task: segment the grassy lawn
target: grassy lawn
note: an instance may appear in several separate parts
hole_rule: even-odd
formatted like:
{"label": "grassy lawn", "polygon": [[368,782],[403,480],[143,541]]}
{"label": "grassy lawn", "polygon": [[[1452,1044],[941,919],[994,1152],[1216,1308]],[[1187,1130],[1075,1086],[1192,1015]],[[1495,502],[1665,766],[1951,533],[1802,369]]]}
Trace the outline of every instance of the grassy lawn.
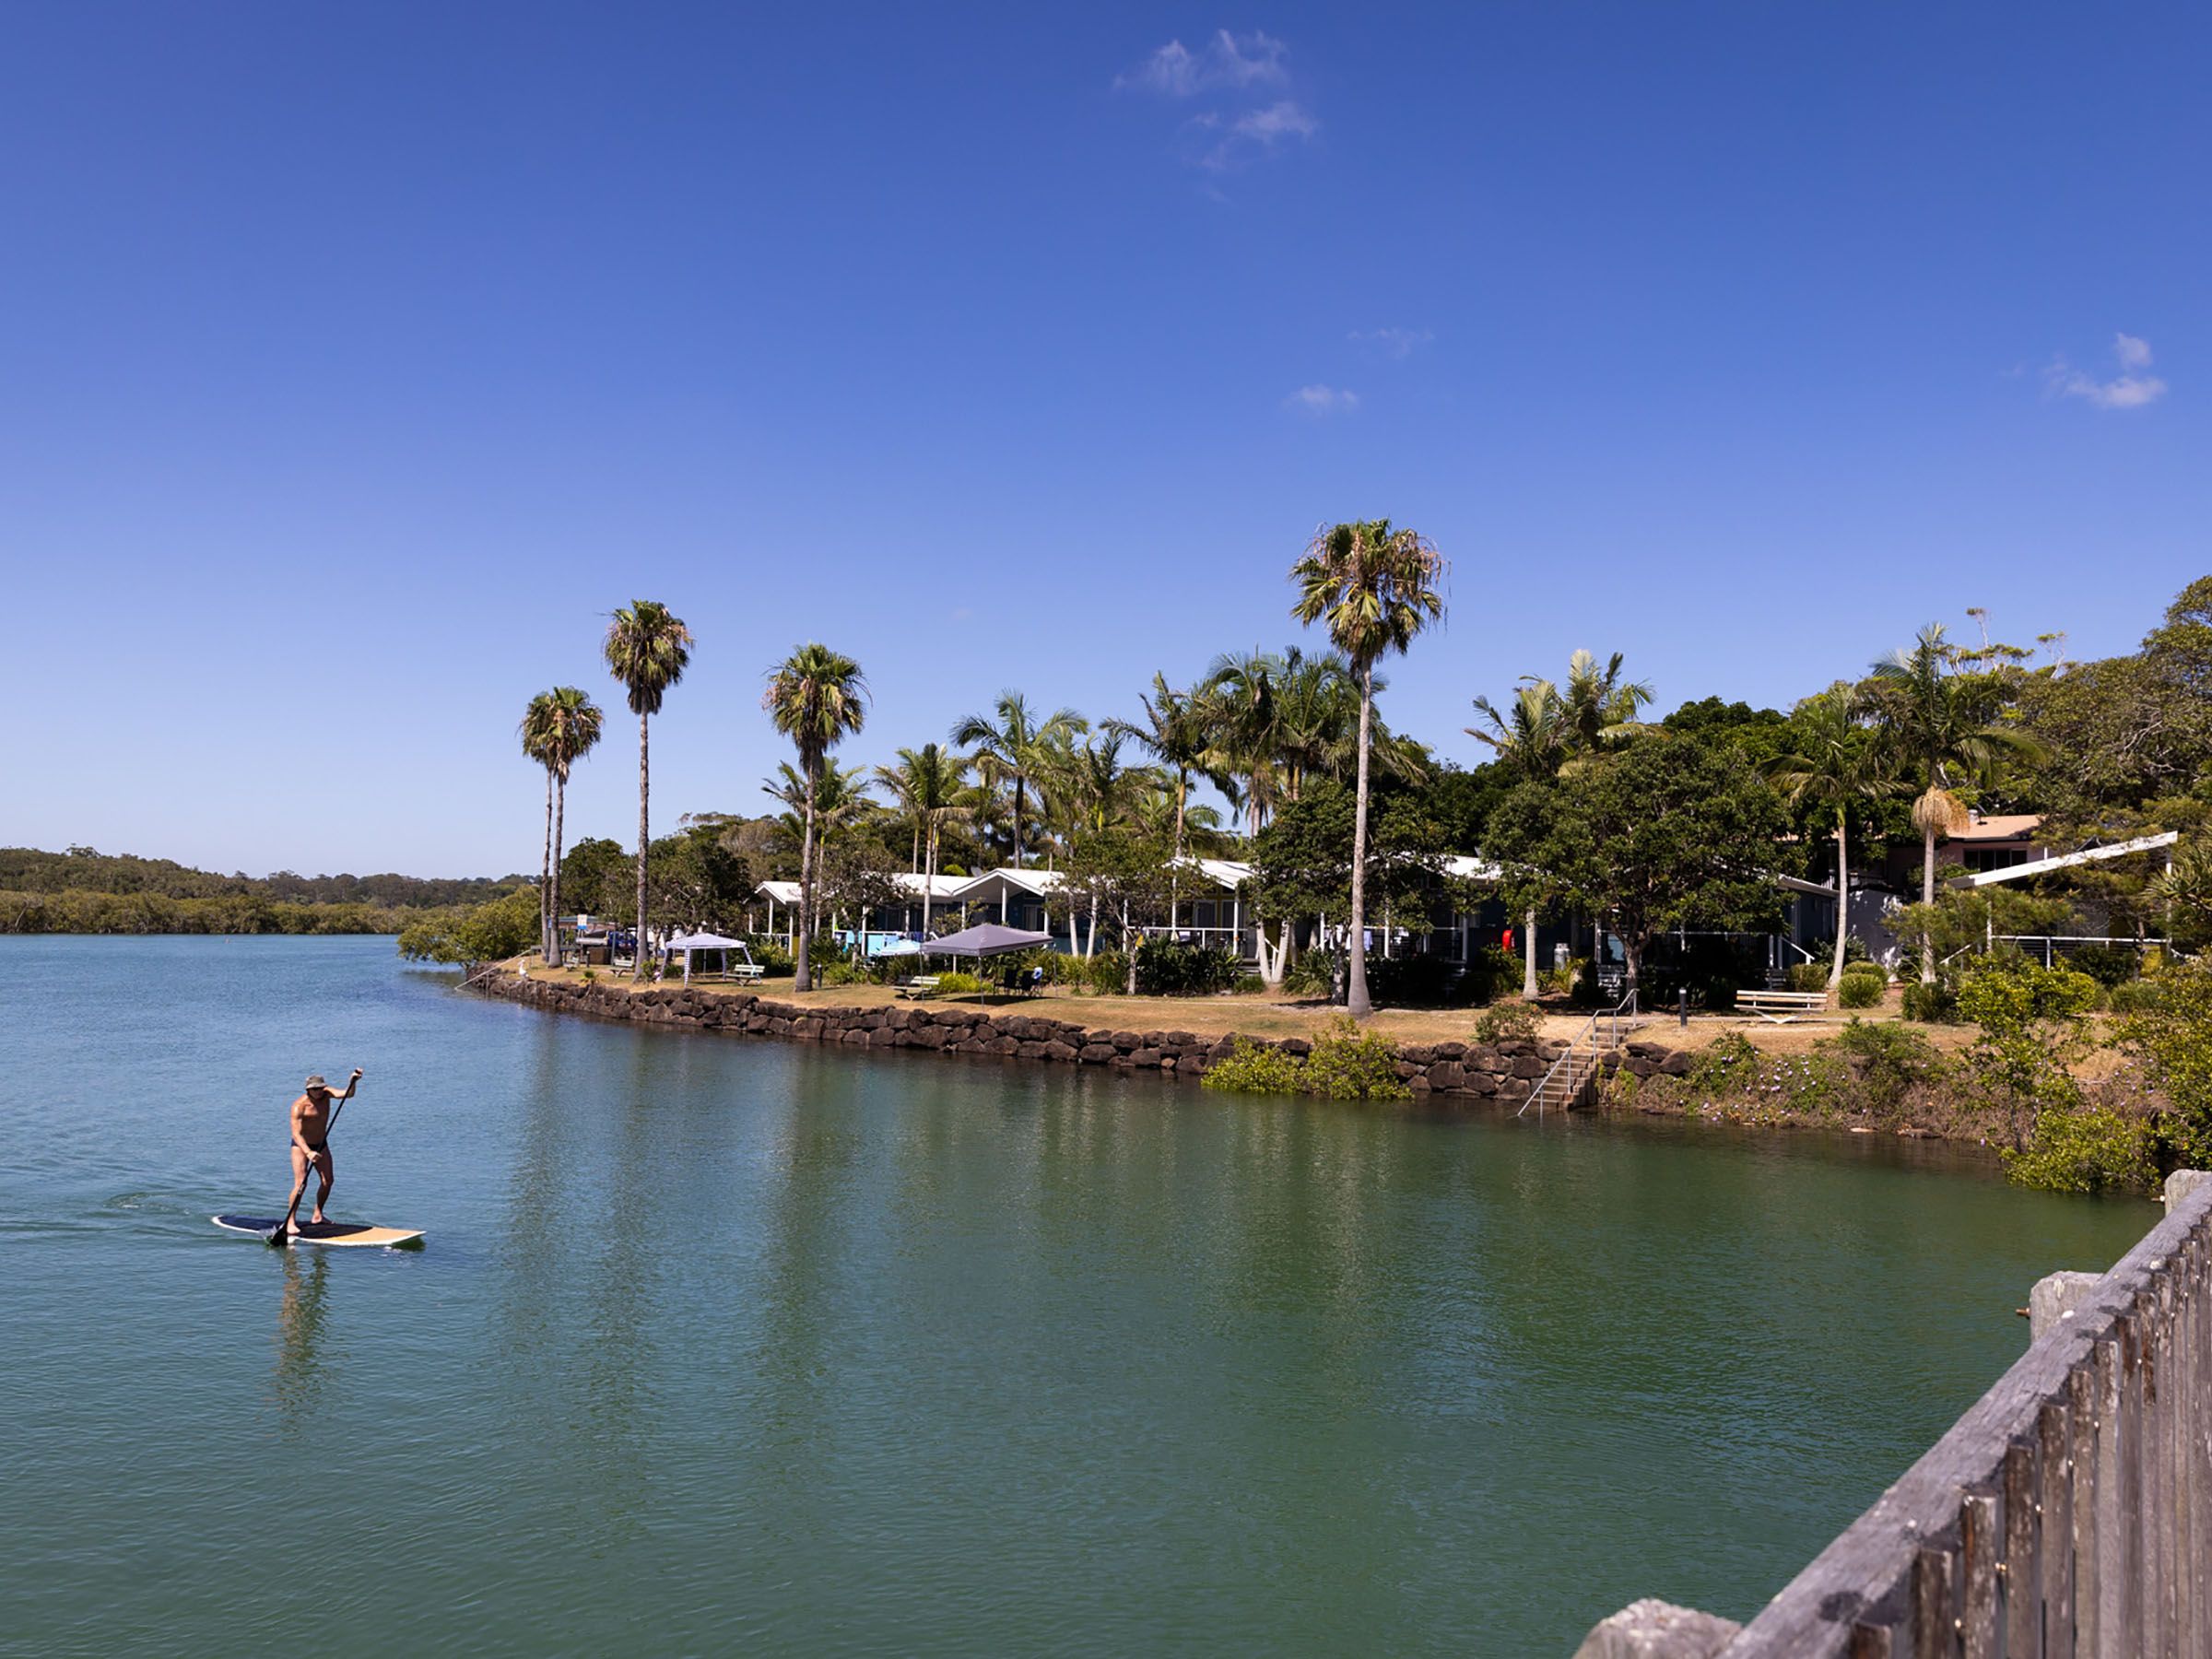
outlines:
{"label": "grassy lawn", "polygon": [[[1339,1013],[1324,1005],[1277,1000],[1248,994],[1189,997],[1131,997],[1078,994],[1059,985],[1030,998],[1004,998],[995,994],[930,999],[921,1006],[952,1005],[1041,1015],[1100,1030],[1181,1030],[1206,1036],[1235,1032],[1259,1037],[1310,1036]],[[1645,1016],[1638,1036],[1673,1047],[1701,1048],[1725,1030],[1738,1032],[1768,1053],[1799,1053],[1840,1029],[1848,1016],[1833,1014],[1781,1026],[1741,1015],[1693,1015],[1684,1029],[1671,1013]],[[772,979],[749,987],[695,982],[694,988],[709,994],[735,994],[753,988],[769,1000],[798,1006],[869,1007],[909,1006],[892,987],[870,984],[821,987],[802,994],[794,990],[790,979]],[[1369,1028],[1405,1044],[1473,1040],[1479,1009],[1382,1008],[1377,1011]],[[1544,1014],[1544,1035],[1562,1041],[1581,1030],[1589,1016],[1571,1011]],[[1959,1047],[1971,1039],[1971,1029],[1916,1027],[1942,1049]],[[534,965],[530,977],[581,982],[581,971],[567,968],[554,974]],[[1882,1007],[1864,1011],[1863,1018],[1879,1022],[1899,1018],[1894,994]],[[631,982],[599,969],[595,982],[613,989],[631,989]]]}

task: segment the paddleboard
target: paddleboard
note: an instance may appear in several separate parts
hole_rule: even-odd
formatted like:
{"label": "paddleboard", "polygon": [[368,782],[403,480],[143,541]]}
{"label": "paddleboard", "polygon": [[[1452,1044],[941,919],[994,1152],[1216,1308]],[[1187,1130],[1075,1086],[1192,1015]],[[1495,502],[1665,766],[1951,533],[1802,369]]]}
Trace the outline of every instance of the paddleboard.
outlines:
{"label": "paddleboard", "polygon": [[[292,1242],[333,1246],[420,1247],[424,1231],[359,1224],[300,1221],[298,1233],[289,1236]],[[217,1226],[230,1230],[264,1236],[282,1223],[282,1217],[261,1218],[220,1213],[211,1218]]]}

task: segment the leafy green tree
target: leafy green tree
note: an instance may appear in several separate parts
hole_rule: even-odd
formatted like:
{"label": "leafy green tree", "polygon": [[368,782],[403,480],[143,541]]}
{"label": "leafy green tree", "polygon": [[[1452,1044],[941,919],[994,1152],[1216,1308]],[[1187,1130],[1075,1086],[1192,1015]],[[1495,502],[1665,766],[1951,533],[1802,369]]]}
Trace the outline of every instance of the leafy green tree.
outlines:
{"label": "leafy green tree", "polygon": [[1350,890],[1347,1010],[1362,1020],[1372,1013],[1365,966],[1365,856],[1376,662],[1386,653],[1405,653],[1418,633],[1444,616],[1445,603],[1440,591],[1448,567],[1434,545],[1411,528],[1394,529],[1387,519],[1340,524],[1319,532],[1291,572],[1300,594],[1291,614],[1304,624],[1323,623],[1350,665],[1360,688],[1356,780],[1355,841]]}
{"label": "leafy green tree", "polygon": [[613,914],[625,908],[623,885],[631,869],[631,860],[618,841],[607,838],[587,838],[567,851],[559,864],[559,885],[579,911],[598,915]]}
{"label": "leafy green tree", "polygon": [[1831,994],[1841,983],[1849,930],[1849,826],[1853,810],[1897,792],[1897,782],[1886,764],[1888,759],[1862,718],[1860,702],[1853,688],[1841,684],[1799,704],[1792,722],[1797,742],[1793,751],[1771,758],[1764,769],[1767,779],[1795,806],[1832,815],[1836,856],[1837,930],[1829,983]]}
{"label": "leafy green tree", "polygon": [[2183,949],[2202,949],[2212,945],[2212,834],[2201,831],[2178,842],[2168,869],[2151,882],[2147,897],[2162,908],[2170,939]]}
{"label": "leafy green tree", "polygon": [[521,954],[532,946],[539,921],[535,890],[522,887],[499,899],[452,916],[418,922],[403,930],[398,937],[399,953],[410,959],[463,964],[500,961]]}
{"label": "leafy green tree", "polygon": [[648,861],[650,900],[655,912],[670,917],[673,925],[686,931],[732,931],[749,902],[757,887],[749,863],[726,830],[718,824],[695,822],[651,844]]}
{"label": "leafy green tree", "polygon": [[763,702],[780,734],[789,737],[797,748],[806,786],[801,871],[801,923],[796,947],[794,990],[811,990],[810,943],[816,924],[814,861],[817,809],[823,763],[830,750],[862,728],[865,717],[866,686],[856,662],[819,643],[803,644],[771,672]]}
{"label": "leafy green tree", "polygon": [[1112,827],[1082,839],[1070,852],[1058,892],[1071,908],[1070,914],[1088,907],[1091,939],[1094,943],[1101,912],[1115,924],[1126,961],[1126,994],[1136,995],[1140,957],[1147,927],[1161,924],[1173,900],[1168,844],[1125,828]]}
{"label": "leafy green tree", "polygon": [[558,687],[531,700],[523,724],[522,739],[525,753],[547,770],[548,816],[544,871],[540,888],[544,919],[542,944],[544,959],[556,967],[559,961],[560,868],[565,821],[565,786],[574,764],[595,747],[603,732],[603,713],[583,690],[571,687]]}
{"label": "leafy green tree", "polygon": [[666,692],[678,682],[688,663],[693,636],[688,627],[662,603],[640,600],[615,612],[604,643],[606,660],[613,677],[624,686],[629,708],[639,717],[639,828],[636,864],[636,915],[637,947],[633,978],[644,976],[647,961],[647,851],[649,844],[649,717],[660,711]]}
{"label": "leafy green tree", "polygon": [[2170,1117],[2162,1131],[2175,1167],[2212,1168],[2212,962],[2201,961],[2171,965],[2152,980],[2156,1000],[2119,1020],[2120,1040],[2148,1066],[2150,1079],[2169,1104]]}
{"label": "leafy green tree", "polygon": [[1027,801],[1035,789],[1040,763],[1054,739],[1070,738],[1088,730],[1088,723],[1073,710],[1063,708],[1040,721],[1021,692],[1003,691],[990,714],[972,714],[956,724],[949,737],[953,745],[974,749],[973,762],[988,787],[1011,790],[1011,862],[1021,868],[1026,842],[1024,835]]}
{"label": "leafy green tree", "polygon": [[1644,953],[1661,933],[1677,927],[1747,929],[1772,924],[1780,915],[1780,892],[1773,879],[1789,863],[1788,820],[1779,799],[1739,752],[1691,738],[1633,739],[1619,750],[1563,772],[1554,784],[1524,783],[1492,816],[1488,853],[1508,870],[1504,887],[1515,903],[1566,904],[1605,919],[1623,944],[1629,990],[1640,988]]}
{"label": "leafy green tree", "polygon": [[[1372,803],[1372,819],[1362,845],[1355,794],[1330,779],[1308,783],[1299,802],[1288,803],[1252,842],[1252,906],[1261,930],[1263,976],[1270,985],[1280,983],[1288,964],[1289,942],[1298,923],[1349,914],[1355,860],[1365,856],[1361,890],[1388,908],[1421,912],[1443,876],[1444,837],[1416,790],[1394,783],[1379,790]],[[1281,943],[1270,950],[1265,932],[1270,923],[1281,929]]]}
{"label": "leafy green tree", "polygon": [[[1967,666],[1959,651],[1947,643],[1942,625],[1931,622],[1912,644],[1874,663],[1870,686],[1877,715],[1901,764],[1914,768],[1924,787],[1912,806],[1912,819],[1924,841],[1923,904],[1933,903],[1936,896],[1936,849],[1938,837],[1964,828],[1969,809],[1955,791],[1965,783],[1986,775],[2005,757],[2039,758],[2041,747],[2020,730],[1997,724],[1996,716],[2009,696],[2010,677]],[[1932,945],[1923,942],[1922,982],[1935,982],[1936,956]]]}

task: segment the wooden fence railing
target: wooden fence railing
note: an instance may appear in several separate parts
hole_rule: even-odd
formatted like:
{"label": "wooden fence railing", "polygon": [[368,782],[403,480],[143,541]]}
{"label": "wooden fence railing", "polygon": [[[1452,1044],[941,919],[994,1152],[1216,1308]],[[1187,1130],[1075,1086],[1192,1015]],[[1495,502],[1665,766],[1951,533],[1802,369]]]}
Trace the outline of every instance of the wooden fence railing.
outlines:
{"label": "wooden fence railing", "polygon": [[[1924,1457],[1742,1630],[1660,1604],[1640,1604],[1594,1630],[1584,1653],[1642,1653],[1663,1659],[2150,1659],[2212,1654],[2212,1180],[2191,1171],[2171,1179],[2167,1217],[2102,1278],[2079,1288],[2078,1300]],[[1683,1635],[1653,1641],[1664,1615],[1681,1615]]]}

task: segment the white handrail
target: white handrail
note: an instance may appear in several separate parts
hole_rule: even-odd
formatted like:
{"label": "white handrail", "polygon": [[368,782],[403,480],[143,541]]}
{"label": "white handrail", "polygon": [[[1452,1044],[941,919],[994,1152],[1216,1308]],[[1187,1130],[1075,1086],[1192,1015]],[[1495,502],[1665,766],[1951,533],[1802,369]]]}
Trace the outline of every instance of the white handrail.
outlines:
{"label": "white handrail", "polygon": [[[1577,1031],[1539,1080],[1535,1088],[1515,1113],[1516,1118],[1524,1115],[1531,1103],[1537,1107],[1540,1118],[1544,1115],[1546,1092],[1561,1067],[1569,1065],[1585,1037],[1590,1041],[1594,1070],[1603,1052],[1608,1052],[1619,1046],[1619,1021],[1624,1013],[1633,1019],[1639,993],[1630,989],[1614,1007],[1593,1012],[1583,1030]],[[1607,1021],[1607,1038],[1603,1051],[1599,1048],[1596,1033],[1600,1019]]]}

